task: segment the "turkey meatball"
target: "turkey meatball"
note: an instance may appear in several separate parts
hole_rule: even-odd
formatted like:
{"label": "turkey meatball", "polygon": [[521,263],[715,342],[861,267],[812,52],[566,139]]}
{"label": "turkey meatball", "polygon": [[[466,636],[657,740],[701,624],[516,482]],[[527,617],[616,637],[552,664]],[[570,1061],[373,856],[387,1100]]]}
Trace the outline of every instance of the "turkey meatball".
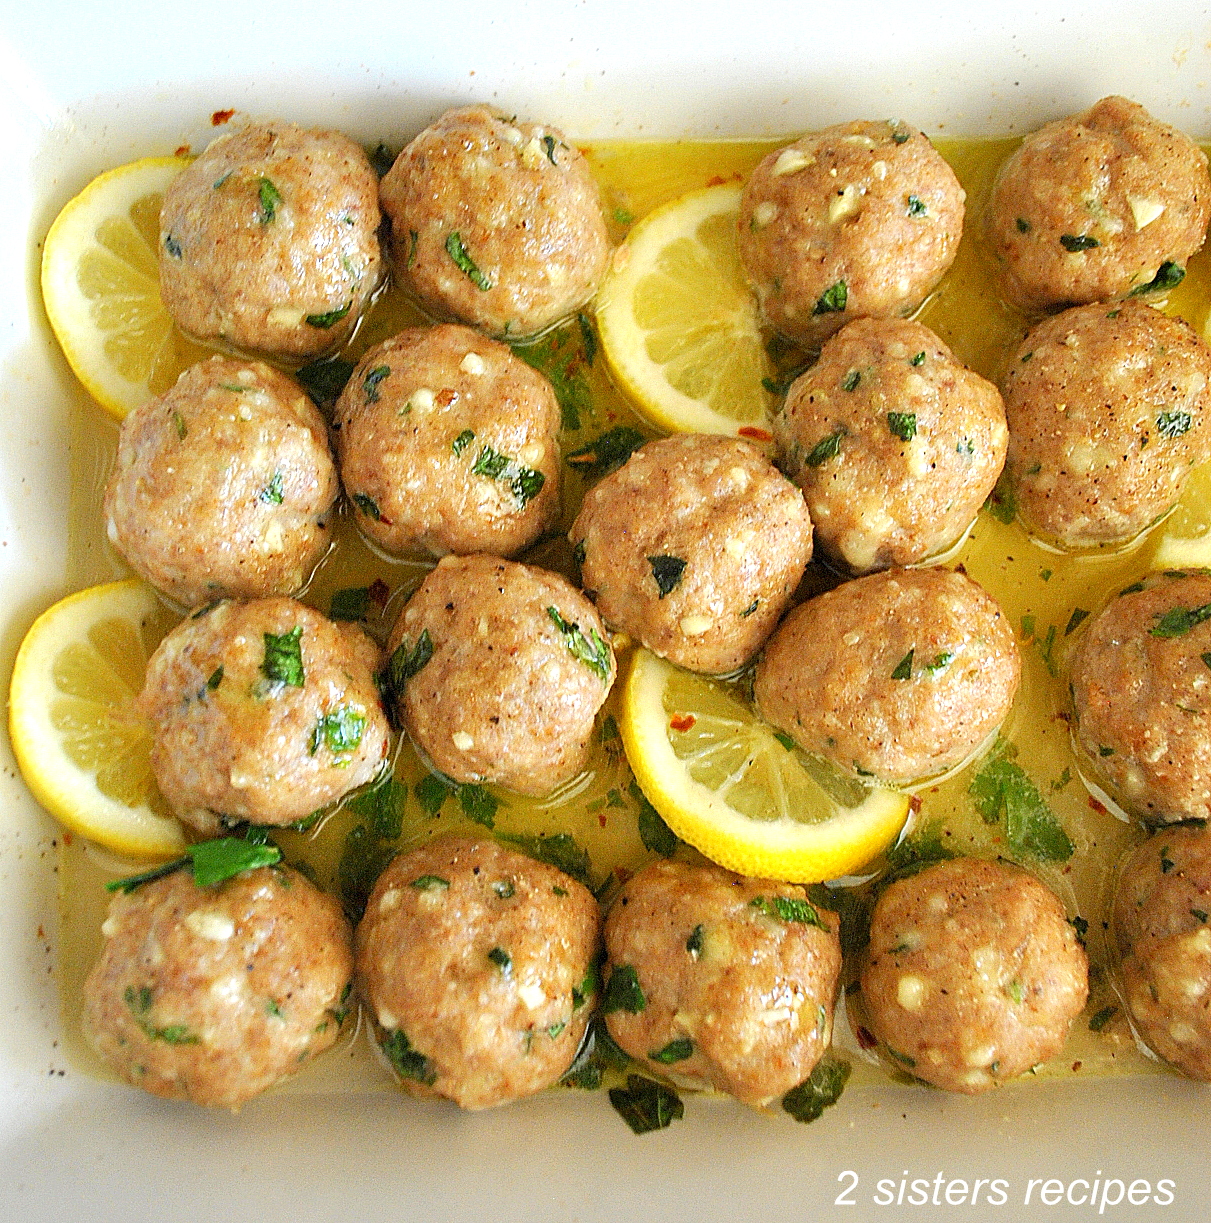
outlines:
{"label": "turkey meatball", "polygon": [[539,333],[573,312],[591,298],[605,270],[610,249],[599,192],[584,157],[557,128],[508,119],[483,105],[448,110],[403,150],[381,184],[382,208],[391,221],[394,274],[435,316],[462,320],[501,338]]}
{"label": "turkey meatball", "polygon": [[1088,960],[1057,896],[1028,873],[1004,863],[961,858],[941,863],[889,886],[879,899],[872,916],[868,959],[861,978],[863,1004],[871,1029],[895,1060],[917,1077],[947,1090],[972,1094],[987,1090],[1060,1053],[1071,1023],[1084,1007],[1088,990]]}
{"label": "turkey meatball", "polygon": [[362,149],[339,132],[303,129],[293,124],[252,125],[219,138],[166,188],[160,219],[160,285],[164,306],[183,331],[203,341],[301,362],[336,349],[351,335],[380,280],[378,181]]}
{"label": "turkey meatball", "polygon": [[182,607],[192,607],[216,598],[252,598],[300,592],[331,543],[329,522],[338,487],[323,417],[292,380],[263,363],[216,356],[184,371],[171,390],[134,410],[123,420],[116,463],[104,496],[108,539],[139,575]]}
{"label": "turkey meatball", "polygon": [[215,831],[223,820],[282,825],[299,820],[370,780],[380,771],[388,750],[388,729],[374,680],[379,650],[360,629],[332,623],[318,612],[289,598],[273,598],[244,603],[224,602],[198,610],[166,636],[149,661],[138,708],[155,728],[150,762],[160,790],[180,819],[206,832]]}
{"label": "turkey meatball", "polygon": [[532,544],[558,517],[560,506],[559,406],[550,382],[506,347],[463,326],[444,325],[429,329],[409,329],[370,349],[356,368],[336,406],[337,443],[343,482],[356,508],[359,526],[378,545],[393,556],[422,549],[436,555],[484,552],[509,556]]}
{"label": "turkey meatball", "polygon": [[818,344],[853,318],[908,315],[924,301],[954,260],[962,234],[965,194],[952,170],[921,131],[901,123],[856,121],[828,128],[768,155],[753,172],[743,191],[739,217],[739,255],[765,319],[782,334],[808,345]]}
{"label": "turkey meatball", "polygon": [[582,580],[607,622],[633,636],[659,655],[697,672],[726,673],[746,664],[772,631],[798,585],[812,550],[812,524],[801,494],[750,442],[721,436],[684,434],[644,444],[619,470],[602,480],[587,494],[569,537],[582,555]]}
{"label": "turkey meatball", "polygon": [[587,888],[555,868],[504,849],[491,840],[445,836],[394,860],[379,878],[356,934],[359,988],[376,1021],[378,1040],[406,1090],[415,1095],[448,1097],[466,1109],[482,1109],[529,1095],[553,1085],[574,1061],[592,1009],[601,921],[597,905]]}
{"label": "turkey meatball", "polygon": [[893,783],[913,781],[959,764],[986,740],[1009,713],[1020,677],[1020,659],[1011,628],[997,604],[978,584],[963,575],[942,569],[890,570],[851,581],[794,609],[771,639],[756,669],[755,698],[762,717],[792,737],[803,750],[831,761],[848,773]]}
{"label": "turkey meatball", "polygon": [[614,656],[598,614],[585,597],[558,574],[483,555],[463,558],[447,557],[430,573],[402,611],[389,637],[390,671],[401,720],[416,745],[438,770],[459,783],[497,783],[522,794],[543,795],[575,775],[584,765],[596,715],[609,692],[615,673]]}
{"label": "turkey meatball", "polygon": [[695,866],[662,859],[630,879],[611,908],[605,927],[609,977],[602,1005],[610,1035],[631,1056],[650,1069],[690,1088],[717,1088],[750,1105],[764,1105],[806,1079],[830,1043],[841,952],[836,914],[812,906],[799,886],[741,877],[713,865]]}
{"label": "turkey meatball", "polygon": [[1029,529],[1067,549],[1126,542],[1140,533],[1176,504],[1191,468],[1211,458],[1211,430],[1205,421],[1211,396],[1211,351],[1187,323],[1136,301],[1111,306],[1100,304],[1072,308],[1039,324],[1024,338],[1001,382],[1010,433],[1007,467],[1020,517]]}
{"label": "turkey meatball", "polygon": [[785,469],[804,492],[819,545],[832,559],[858,573],[918,562],[944,549],[962,535],[996,483],[1004,461],[1008,437],[1003,406],[997,388],[956,361],[947,346],[925,326],[904,320],[860,319],[847,325],[824,345],[818,362],[793,383],[774,425]]}
{"label": "turkey meatball", "polygon": [[1211,892],[1211,829],[1189,825],[1159,832],[1130,853],[1120,875],[1113,910],[1114,934],[1121,960],[1120,969],[1123,994],[1138,1033],[1155,1052],[1191,1078],[1211,1081]]}
{"label": "turkey meatball", "polygon": [[1012,305],[1034,312],[1134,295],[1160,295],[1182,280],[1187,259],[1202,246],[1208,223],[1211,192],[1206,156],[1188,137],[1151,117],[1143,107],[1124,98],[1111,95],[1079,115],[1052,122],[1029,136],[999,170],[987,211],[987,235],[999,264],[1001,293]]}
{"label": "turkey meatball", "polygon": [[1211,743],[1204,720],[1211,714],[1211,673],[1206,660],[1211,650],[1211,576],[1205,571],[1173,572],[1153,576],[1126,589],[1089,623],[1074,652],[1071,664],[1071,691],[1077,722],[1075,736],[1086,768],[1129,811],[1155,823],[1211,817]]}
{"label": "turkey meatball", "polygon": [[346,1012],[353,972],[352,935],[337,903],[294,870],[277,866],[246,871],[215,886],[198,886],[190,870],[181,870],[114,897],[103,925],[104,947],[84,987],[84,1033],[102,1060],[125,1081],[159,1096],[233,1108],[293,1073],[334,1043]]}

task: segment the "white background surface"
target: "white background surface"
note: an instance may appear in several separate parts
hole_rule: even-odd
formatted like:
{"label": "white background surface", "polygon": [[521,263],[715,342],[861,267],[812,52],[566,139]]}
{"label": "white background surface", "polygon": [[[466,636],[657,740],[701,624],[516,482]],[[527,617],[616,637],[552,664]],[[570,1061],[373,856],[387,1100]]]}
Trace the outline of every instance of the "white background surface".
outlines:
{"label": "white background surface", "polygon": [[[187,13],[144,1],[113,6],[54,0],[0,0],[0,122],[6,224],[0,232],[0,414],[0,677],[34,615],[63,593],[70,409],[79,397],[47,330],[36,290],[37,245],[58,208],[97,172],[125,160],[207,142],[211,111],[233,106],[259,117],[333,124],[364,140],[400,143],[445,106],[480,98],[559,124],[576,136],[774,135],[856,117],[901,116],[931,131],[960,135],[1019,133],[1113,91],[1128,94],[1198,137],[1211,137],[1211,13],[1201,4],[934,5],[902,3],[714,5],[686,3],[415,3],[380,5],[209,3]],[[853,1091],[812,1127],[752,1116],[731,1105],[690,1101],[687,1120],[662,1133],[633,1138],[602,1099],[562,1093],[475,1117],[398,1098],[277,1096],[255,1102],[234,1118],[168,1104],[82,1078],[59,1056],[54,964],[53,827],[24,793],[5,741],[0,747],[0,1221],[99,1220],[443,1219],[724,1220],[1097,1217],[1094,1207],[1019,1205],[1029,1178],[1175,1179],[1175,1205],[1107,1208],[1105,1218],[1196,1220],[1211,1218],[1211,1177],[1205,1159],[1209,1090],[1171,1077],[1091,1084],[1021,1084],[972,1101],[917,1088]],[[878,1207],[870,1202],[876,1179],[912,1176],[1006,1177],[1011,1201],[1003,1209]],[[843,1168],[858,1172],[857,1207],[833,1207]]]}

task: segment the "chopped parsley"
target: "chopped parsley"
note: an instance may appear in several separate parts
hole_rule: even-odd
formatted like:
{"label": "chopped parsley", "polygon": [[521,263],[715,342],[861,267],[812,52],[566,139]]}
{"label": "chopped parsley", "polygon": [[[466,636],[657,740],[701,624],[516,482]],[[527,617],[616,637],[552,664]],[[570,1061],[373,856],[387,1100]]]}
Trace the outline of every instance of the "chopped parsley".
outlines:
{"label": "chopped parsley", "polygon": [[911,358],[909,362],[910,366],[918,367],[923,364],[926,358],[926,351],[920,351]]}
{"label": "chopped parsley", "polygon": [[816,1065],[808,1079],[786,1093],[782,1099],[782,1108],[798,1122],[809,1123],[819,1118],[825,1108],[834,1104],[840,1098],[851,1072],[850,1063],[828,1055]]}
{"label": "chopped parsley", "polygon": [[313,361],[298,370],[294,376],[315,404],[322,409],[331,411],[355,368],[353,363],[341,358]]}
{"label": "chopped parsley", "polygon": [[179,440],[183,441],[187,435],[188,429],[185,421],[180,412],[174,409],[171,416],[173,424]]}
{"label": "chopped parsley", "polygon": [[645,796],[637,781],[632,779],[628,789],[631,796],[638,803],[638,829],[642,843],[646,849],[665,857],[671,856],[676,849],[677,837]]}
{"label": "chopped parsley", "polygon": [[556,329],[537,341],[513,346],[513,353],[544,374],[551,383],[560,406],[562,427],[570,433],[581,429],[582,413],[592,412],[592,396],[587,381],[582,372],[584,366],[592,366],[597,350],[597,341],[591,322],[585,314],[579,313],[575,322]]}
{"label": "chopped parsley", "polygon": [[741,618],[746,618],[756,612],[760,603],[760,599],[755,599],[747,608],[740,612]]}
{"label": "chopped parsley", "polygon": [[1016,220],[1016,227],[1019,233],[1024,233],[1030,232],[1032,226],[1025,218],[1019,217]]}
{"label": "chopped parsley", "polygon": [[452,451],[456,456],[460,456],[470,443],[474,440],[475,436],[474,432],[469,429],[465,429],[457,435],[452,444]]}
{"label": "chopped parsley", "polygon": [[1006,740],[999,741],[967,789],[985,823],[994,824],[1003,818],[1008,842],[1014,852],[1046,861],[1066,861],[1072,857],[1075,846],[1032,780],[1014,760],[1017,748]]}
{"label": "chopped parsley", "polygon": [[269,483],[258,492],[257,497],[261,502],[282,505],[284,497],[283,478],[281,471],[277,471],[273,475]]}
{"label": "chopped parsley", "polygon": [[260,668],[261,673],[270,683],[302,688],[306,682],[301,653],[302,626],[297,626],[287,633],[279,635],[263,633],[264,656]]}
{"label": "chopped parsley", "polygon": [[1169,411],[1160,413],[1156,419],[1157,429],[1161,436],[1168,439],[1173,439],[1181,436],[1188,432],[1194,422],[1191,414],[1183,411]]}
{"label": "chopped parsley", "polygon": [[1064,249],[1071,253],[1083,252],[1100,246],[1099,241],[1090,235],[1080,235],[1062,234],[1059,240]]}
{"label": "chopped parsley", "polygon": [[891,678],[895,680],[906,681],[912,677],[915,647],[909,650],[906,654],[899,662],[891,673]]}
{"label": "chopped parsley", "polygon": [[1101,1009],[1091,1017],[1088,1026],[1090,1031],[1096,1032],[1100,1032],[1119,1010],[1116,1006],[1110,1005]]}
{"label": "chopped parsley", "polygon": [[591,874],[591,862],[588,854],[569,833],[561,832],[553,834],[541,834],[533,836],[502,834],[499,839],[535,859],[555,867],[587,887]]}
{"label": "chopped parsley", "polygon": [[984,507],[993,517],[1004,524],[1009,525],[1015,521],[1017,514],[1017,507],[1016,496],[1011,484],[1006,477],[1002,476],[985,502]]}
{"label": "chopped parsley", "polygon": [[1200,624],[1211,618],[1211,602],[1194,608],[1177,607],[1170,610],[1162,615],[1150,631],[1151,636],[1164,639],[1182,636]]}
{"label": "chopped parsley", "polygon": [[267,225],[275,219],[278,207],[283,201],[280,193],[272,181],[266,177],[259,178],[258,193],[260,208],[259,222],[263,225]]}
{"label": "chopped parsley", "polygon": [[186,1025],[178,1024],[156,1027],[145,1018],[153,1003],[153,991],[147,986],[140,987],[137,991],[133,986],[128,986],[124,994],[124,1001],[134,1017],[137,1025],[149,1039],[162,1041],[172,1045],[192,1045],[201,1043],[200,1037],[190,1032]]}
{"label": "chopped parsley", "polygon": [[312,732],[309,745],[309,754],[314,756],[321,746],[326,746],[334,756],[346,756],[356,750],[360,744],[364,733],[366,717],[363,712],[350,706],[341,706],[320,716]]}
{"label": "chopped parsley", "polygon": [[847,308],[848,292],[846,283],[843,279],[836,282],[822,293],[815,304],[813,314],[818,316],[827,313],[842,312]]}
{"label": "chopped parsley", "polygon": [[642,1013],[646,1007],[646,1000],[639,982],[636,970],[628,964],[614,967],[606,985],[600,1011],[604,1014],[622,1011],[632,1014]]}
{"label": "chopped parsley", "polygon": [[953,652],[947,651],[943,651],[936,656],[931,662],[925,664],[925,669],[932,674],[936,674],[947,667],[953,661],[955,656]]}
{"label": "chopped parsley", "polygon": [[401,695],[408,680],[415,677],[429,662],[433,654],[433,644],[427,628],[424,628],[410,649],[407,639],[403,639],[391,655],[388,664],[388,671],[390,690],[396,696]]}
{"label": "chopped parsley", "polygon": [[659,590],[659,598],[662,599],[672,592],[680,582],[687,564],[687,560],[671,555],[655,555],[646,558],[651,568],[653,577]]}
{"label": "chopped parsley", "polygon": [[306,315],[304,321],[313,328],[325,330],[330,328],[338,322],[344,319],[350,312],[353,302],[351,298],[342,306],[326,312]]}
{"label": "chopped parsley", "polygon": [[165,237],[164,242],[164,247],[169,256],[175,259],[181,259],[183,255],[182,247],[172,234],[168,233]]}
{"label": "chopped parsley", "polygon": [[411,882],[409,886],[418,891],[448,890],[450,886],[449,881],[436,875],[428,874],[419,877]]}
{"label": "chopped parsley", "polygon": [[854,392],[860,384],[862,376],[860,370],[851,370],[847,374],[842,382],[842,389],[847,392]]}
{"label": "chopped parsley", "polygon": [[1090,614],[1087,610],[1079,607],[1075,607],[1072,612],[1064,631],[1065,636],[1071,635]]}
{"label": "chopped parsley", "polygon": [[375,501],[365,493],[356,493],[351,496],[357,508],[365,515],[377,521],[383,521],[382,515]]}
{"label": "chopped parsley", "polygon": [[402,1078],[410,1079],[430,1087],[436,1081],[437,1070],[428,1058],[413,1049],[405,1033],[398,1029],[384,1036],[380,1044],[388,1059]]}
{"label": "chopped parsley", "polygon": [[380,402],[380,385],[390,374],[392,369],[387,365],[380,365],[367,372],[363,379],[363,392],[366,405]]}
{"label": "chopped parsley", "polygon": [[1160,852],[1160,863],[1163,875],[1173,870],[1176,864],[1168,855],[1170,850],[1170,845],[1165,845]]}
{"label": "chopped parsley", "polygon": [[1167,260],[1161,264],[1153,280],[1131,290],[1128,296],[1136,296],[1149,294],[1155,292],[1166,291],[1176,287],[1182,282],[1186,274],[1185,269],[1174,261]]}
{"label": "chopped parsley", "polygon": [[917,418],[915,413],[888,412],[887,417],[888,428],[893,435],[906,442],[910,441],[916,436],[917,428]]}
{"label": "chopped parsley", "polygon": [[246,870],[274,865],[281,860],[281,851],[274,845],[253,843],[243,839],[227,837],[197,843],[188,847],[182,857],[135,875],[112,881],[106,884],[106,891],[130,894],[140,886],[171,874],[191,865],[194,881],[200,887],[214,886]]}
{"label": "chopped parsley", "polygon": [[492,948],[487,954],[487,958],[499,969],[502,975],[509,976],[512,970],[512,960],[510,954],[502,948],[498,946]]}
{"label": "chopped parsley", "polygon": [[546,610],[568,649],[577,660],[587,667],[606,684],[610,682],[612,667],[612,651],[593,627],[589,628],[588,637],[583,633],[577,623],[566,620],[555,606],[548,606]]}
{"label": "chopped parsley", "polygon": [[648,1058],[652,1061],[662,1064],[667,1065],[686,1060],[693,1055],[694,1049],[692,1040],[685,1038],[675,1038],[658,1051],[649,1051]]}
{"label": "chopped parsley", "polygon": [[[577,1011],[583,1007],[596,995],[600,988],[600,978],[596,962],[591,962],[582,981],[572,989],[573,1011]],[[566,890],[560,889],[560,894],[567,896]]]}
{"label": "chopped parsley", "polygon": [[365,620],[369,613],[372,601],[370,587],[342,588],[333,593],[330,605],[329,618],[333,620],[355,622]]}
{"label": "chopped parsley", "polygon": [[566,462],[589,480],[598,479],[622,466],[630,457],[634,450],[643,445],[646,439],[639,431],[629,426],[615,426],[589,444],[571,452],[567,457]]}
{"label": "chopped parsley", "polygon": [[[488,445],[483,445],[472,467],[472,473],[507,482],[519,504],[523,507],[540,492],[546,481],[543,473],[520,464],[508,456],[498,452]],[[456,447],[470,431],[465,431],[455,442]],[[455,449],[456,454],[461,453],[460,449]]]}
{"label": "chopped parsley", "polygon": [[1024,992],[1023,987],[1019,979],[1014,978],[1004,987],[1004,991],[1007,997],[1016,1005],[1021,1005],[1024,999]]}
{"label": "chopped parsley", "polygon": [[477,266],[466,251],[459,233],[454,230],[447,238],[445,244],[445,250],[458,267],[472,282],[480,291],[490,291],[493,287],[492,282]]}
{"label": "chopped parsley", "polygon": [[779,896],[770,898],[759,896],[749,901],[749,907],[757,910],[771,919],[814,926],[828,933],[830,928],[821,918],[816,908],[807,899]]}
{"label": "chopped parsley", "polygon": [[501,899],[511,899],[515,894],[515,886],[511,879],[496,880],[492,882],[491,887],[496,896]]}
{"label": "chopped parsley", "polygon": [[839,429],[817,443],[807,455],[804,461],[808,467],[816,468],[833,458],[839,453],[841,440],[845,433],[845,429]]}
{"label": "chopped parsley", "polygon": [[927,207],[924,201],[914,194],[910,194],[907,198],[907,211],[909,216],[916,217],[921,217],[927,215]]}
{"label": "chopped parsley", "polygon": [[220,664],[210,675],[206,683],[206,689],[212,692],[218,689],[224,677],[224,667]]}
{"label": "chopped parsley", "polygon": [[632,1074],[627,1076],[627,1088],[615,1087],[608,1090],[611,1104],[636,1135],[667,1128],[673,1120],[682,1118],[684,1114],[684,1105],[677,1093],[670,1088],[642,1076]]}

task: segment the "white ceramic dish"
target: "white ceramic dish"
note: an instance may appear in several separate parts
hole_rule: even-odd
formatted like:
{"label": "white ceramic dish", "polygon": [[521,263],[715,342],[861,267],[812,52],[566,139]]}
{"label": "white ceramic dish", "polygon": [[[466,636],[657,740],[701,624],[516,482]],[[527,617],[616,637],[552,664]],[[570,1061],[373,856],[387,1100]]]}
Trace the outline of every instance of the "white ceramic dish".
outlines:
{"label": "white ceramic dish", "polygon": [[[59,206],[104,167],[210,138],[209,114],[219,108],[341,127],[363,140],[401,140],[446,105],[479,98],[553,120],[579,137],[779,134],[864,115],[902,115],[930,131],[961,135],[1016,133],[1120,91],[1199,137],[1211,137],[1211,22],[1200,4],[1053,3],[1043,11],[994,6],[855,3],[827,10],[775,0],[743,13],[691,3],[408,3],[376,14],[302,0],[283,8],[216,0],[188,15],[139,1],[119,10],[71,0],[0,1],[0,148],[5,149],[5,226],[0,233],[0,408],[6,431],[0,454],[0,675],[35,614],[66,591],[67,486],[91,459],[72,445],[71,416],[81,397],[47,330],[37,290],[37,245]],[[1081,1199],[1094,1181],[1122,1180],[1125,1197],[1104,1216],[1198,1221],[1211,1217],[1211,1183],[1204,1160],[1207,1089],[1173,1077],[1014,1085],[973,1101],[914,1087],[856,1088],[810,1128],[756,1117],[726,1103],[690,1102],[687,1120],[662,1133],[634,1139],[602,1100],[561,1092],[481,1116],[414,1104],[396,1095],[276,1096],[255,1102],[234,1118],[168,1104],[79,1076],[58,1053],[53,826],[24,791],[5,740],[0,752],[0,1219],[255,1220],[349,1216],[454,1219],[875,1219],[894,1213],[982,1220],[1099,1212]],[[1004,1180],[1005,1205],[968,1205],[975,1180]],[[929,1206],[896,1199],[903,1175],[928,1181]],[[1052,1177],[1071,1197],[1049,1208],[1027,1186]],[[1127,1188],[1148,1180],[1147,1202],[1133,1203]]]}

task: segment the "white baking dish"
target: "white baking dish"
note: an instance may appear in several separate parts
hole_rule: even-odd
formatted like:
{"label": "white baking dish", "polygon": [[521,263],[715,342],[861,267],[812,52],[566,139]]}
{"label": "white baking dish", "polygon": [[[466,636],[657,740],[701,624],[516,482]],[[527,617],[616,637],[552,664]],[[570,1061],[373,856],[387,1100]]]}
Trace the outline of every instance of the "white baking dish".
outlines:
{"label": "white baking dish", "polygon": [[[8,222],[0,233],[0,414],[0,671],[6,679],[18,641],[38,611],[67,591],[67,485],[90,461],[72,448],[71,415],[82,396],[49,335],[37,291],[38,243],[59,207],[98,171],[139,156],[206,144],[217,108],[341,127],[362,141],[402,140],[447,105],[479,98],[558,123],[577,136],[732,136],[787,133],[855,117],[901,115],[929,131],[955,135],[1012,134],[1120,91],[1198,137],[1211,137],[1211,20],[1199,4],[1056,3],[1043,8],[857,3],[827,8],[772,0],[751,10],[687,3],[405,3],[376,12],[305,1],[274,7],[218,0],[189,13],[140,2],[113,8],[68,0],[0,2],[0,131]],[[815,1125],[758,1117],[727,1103],[690,1100],[685,1121],[662,1133],[635,1139],[601,1099],[560,1092],[489,1114],[469,1115],[392,1095],[271,1095],[234,1117],[165,1103],[79,1075],[61,1056],[55,965],[54,826],[24,791],[5,740],[0,758],[0,1220],[253,1220],[363,1216],[397,1219],[872,1219],[903,1210],[918,1217],[996,1219],[1098,1214],[1096,1204],[1043,1206],[1039,1182],[1054,1177],[1074,1203],[1094,1181],[1122,1180],[1125,1197],[1104,1216],[1196,1220],[1211,1218],[1211,1182],[1205,1159],[1206,1088],[1171,1077],[1014,1085],[972,1101],[917,1087],[854,1088]],[[969,1206],[972,1183],[1003,1179],[1006,1205]],[[928,1181],[929,1206],[895,1203],[903,1175]],[[85,564],[88,581],[110,575],[102,555]],[[1148,1180],[1147,1203],[1131,1204],[1129,1186]]]}

